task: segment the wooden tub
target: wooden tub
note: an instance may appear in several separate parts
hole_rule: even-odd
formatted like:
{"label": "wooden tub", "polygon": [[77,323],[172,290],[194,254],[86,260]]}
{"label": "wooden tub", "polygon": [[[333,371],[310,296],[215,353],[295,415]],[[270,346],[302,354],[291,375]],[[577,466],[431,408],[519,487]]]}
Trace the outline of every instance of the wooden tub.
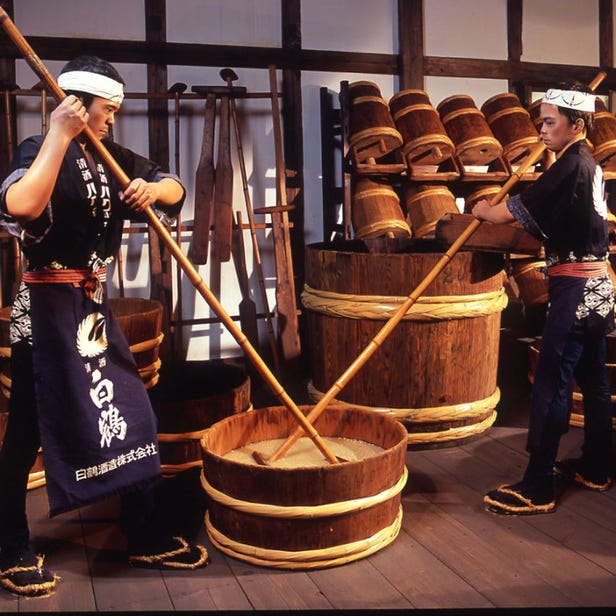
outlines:
{"label": "wooden tub", "polygon": [[200,361],[192,360],[167,365],[161,372],[162,376],[156,388],[151,390],[150,399],[158,420],[158,437],[161,460],[161,469],[164,476],[171,476],[194,467],[201,467],[202,461],[200,440],[210,426],[231,415],[251,410],[251,388],[250,379],[243,368],[220,360]]}
{"label": "wooden tub", "polygon": [[[261,566],[289,569],[306,569],[330,567],[363,558],[383,548],[395,539],[400,529],[402,513],[400,494],[406,481],[406,431],[398,422],[370,411],[329,406],[317,419],[314,425],[320,435],[362,440],[382,447],[382,452],[357,461],[330,464],[323,458],[323,465],[300,468],[291,468],[241,463],[225,458],[228,452],[252,443],[287,437],[298,425],[286,407],[268,407],[222,420],[210,428],[202,439],[203,461],[202,482],[208,498],[208,509],[205,522],[208,535],[216,547],[235,558]],[[308,413],[311,407],[301,407],[302,412]]]}

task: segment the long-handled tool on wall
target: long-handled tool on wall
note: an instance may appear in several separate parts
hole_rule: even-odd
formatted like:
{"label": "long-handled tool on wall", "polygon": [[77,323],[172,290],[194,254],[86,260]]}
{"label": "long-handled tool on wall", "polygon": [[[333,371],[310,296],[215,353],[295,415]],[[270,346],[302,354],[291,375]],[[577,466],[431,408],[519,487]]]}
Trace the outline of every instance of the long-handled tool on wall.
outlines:
{"label": "long-handled tool on wall", "polygon": [[233,218],[233,170],[230,147],[230,116],[229,95],[222,95],[220,102],[220,118],[218,136],[218,147],[215,171],[214,202],[214,228],[212,246],[212,253],[218,262],[228,262],[231,257],[231,249]]}
{"label": "long-handled tool on wall", "polygon": [[281,124],[275,66],[269,65],[269,72],[276,168],[276,205],[272,207],[259,208],[254,212],[271,215],[276,272],[276,293],[279,339],[284,358],[289,361],[299,358],[301,351],[298,318],[290,240],[288,211],[294,210],[294,206],[287,204],[286,181],[286,169],[283,152]]}
{"label": "long-handled tool on wall", "polygon": [[[168,89],[168,93],[173,95],[174,105],[174,171],[177,176],[181,178],[180,159],[180,95],[187,89],[187,84],[180,82],[176,82]],[[182,320],[182,284],[181,268],[176,263],[176,307],[175,314],[178,321]],[[173,343],[176,352],[182,352],[183,346],[182,325],[180,324],[173,328]],[[182,243],[182,235],[181,215],[178,213],[176,221],[176,242],[180,247]]]}
{"label": "long-handled tool on wall", "polygon": [[[313,408],[307,416],[308,421],[312,424],[335,397],[339,393],[366,362],[380,347],[383,342],[421,295],[430,285],[482,223],[479,219],[474,219],[451,245],[424,279],[411,293],[352,363],[334,383]],[[530,166],[538,162],[544,154],[547,146],[541,141],[536,147],[522,162],[519,167],[509,178],[497,193],[490,200],[490,205],[495,205],[502,201],[510,190],[523,176]],[[272,455],[267,462],[273,462],[286,453],[302,434],[301,430],[295,430]],[[606,76],[606,72],[600,72],[588,86],[594,91]]]}
{"label": "long-handled tool on wall", "polygon": [[[150,207],[145,212],[149,223],[181,265],[188,278],[210,307],[214,311],[267,383],[273,393],[289,411],[330,463],[335,464],[340,463],[326,445],[320,435],[310,423],[260,357],[247,338],[224,309],[199,275],[195,268],[184,255],[163,224],[156,216]],[[5,10],[0,7],[0,25],[19,50],[23,57],[58,102],[62,101],[66,95],[43,64],[9,17]],[[124,188],[130,183],[130,179],[90,128],[86,126],[84,133],[103,160]]]}
{"label": "long-handled tool on wall", "polygon": [[232,244],[233,258],[238,278],[241,296],[242,298],[239,305],[239,312],[241,328],[248,338],[252,345],[256,348],[258,347],[258,330],[256,304],[250,297],[250,291],[249,280],[246,265],[246,258],[242,224],[242,218],[241,214],[238,210],[236,214],[237,222],[233,232],[233,240]]}
{"label": "long-handled tool on wall", "polygon": [[[260,249],[258,243],[253,209],[250,194],[244,154],[235,98],[231,96],[230,105],[239,164],[246,212],[250,229],[251,240],[253,251],[254,264],[257,274],[259,284],[261,300],[264,308],[268,337],[275,371],[279,374],[280,368],[278,350],[274,332],[271,313],[264,279]],[[237,75],[231,68],[224,68],[219,73],[230,89],[234,81],[238,79]]]}
{"label": "long-handled tool on wall", "polygon": [[195,178],[194,215],[194,224],[189,253],[189,257],[194,264],[205,264],[207,261],[212,213],[215,177],[214,160],[215,117],[216,113],[216,95],[209,92],[206,97],[203,133],[201,151]]}

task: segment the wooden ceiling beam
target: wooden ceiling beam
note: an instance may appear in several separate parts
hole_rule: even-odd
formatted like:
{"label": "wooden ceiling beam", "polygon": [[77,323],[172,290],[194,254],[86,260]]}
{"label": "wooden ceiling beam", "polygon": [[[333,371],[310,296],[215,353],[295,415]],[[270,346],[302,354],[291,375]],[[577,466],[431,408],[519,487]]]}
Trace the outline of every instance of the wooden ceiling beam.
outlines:
{"label": "wooden ceiling beam", "polygon": [[[170,65],[197,66],[232,66],[236,68],[267,68],[271,63],[282,69],[398,74],[398,56],[390,54],[362,53],[280,48],[198,44],[193,43],[155,42],[82,38],[27,36],[28,42],[43,61],[52,60],[66,61],[80,54],[98,55],[111,62],[140,63],[158,63]],[[0,38],[0,58],[19,58],[19,53],[3,34]]]}

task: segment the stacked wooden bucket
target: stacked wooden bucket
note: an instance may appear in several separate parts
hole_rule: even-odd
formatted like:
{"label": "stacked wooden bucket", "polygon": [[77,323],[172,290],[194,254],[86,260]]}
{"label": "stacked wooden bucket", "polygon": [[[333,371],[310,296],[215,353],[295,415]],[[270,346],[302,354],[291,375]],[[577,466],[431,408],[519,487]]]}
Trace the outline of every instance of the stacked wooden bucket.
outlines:
{"label": "stacked wooden bucket", "polygon": [[[489,98],[479,110],[469,95],[454,95],[443,100],[435,108],[424,90],[409,89],[398,92],[386,103],[376,83],[361,81],[348,84],[350,157],[358,171],[352,179],[351,215],[355,239],[371,239],[377,237],[432,237],[437,221],[445,214],[460,211],[454,192],[442,179],[452,174],[440,174],[439,167],[454,169],[456,178],[480,169],[498,169],[503,181],[509,177],[511,170],[537,145],[538,131],[528,111],[524,109],[514,93],[506,93]],[[398,153],[409,171],[406,176],[379,174],[379,163],[386,160],[393,152]],[[492,175],[484,173],[483,181],[478,176],[479,188],[490,188]]]}

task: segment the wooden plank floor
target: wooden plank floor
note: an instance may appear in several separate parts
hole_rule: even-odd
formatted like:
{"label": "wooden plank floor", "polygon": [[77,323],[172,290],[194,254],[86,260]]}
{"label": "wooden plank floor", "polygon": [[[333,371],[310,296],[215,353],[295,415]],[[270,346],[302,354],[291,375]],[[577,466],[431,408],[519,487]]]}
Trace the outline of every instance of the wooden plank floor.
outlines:
{"label": "wooden plank floor", "polygon": [[[482,494],[500,483],[520,479],[527,458],[524,452],[526,395],[523,391],[521,409],[505,402],[497,424],[474,441],[452,448],[407,453],[409,480],[403,494],[404,518],[401,533],[391,545],[365,559],[339,567],[313,571],[283,571],[256,567],[223,555],[209,543],[201,523],[201,495],[195,473],[166,484],[167,496],[184,528],[192,529],[208,548],[211,560],[209,567],[193,572],[162,572],[131,568],[124,562],[123,539],[117,528],[118,503],[114,499],[48,520],[45,487],[29,491],[28,499],[35,548],[47,554],[47,562],[62,578],[57,592],[48,598],[24,599],[0,591],[0,612],[222,612],[285,611],[454,610],[467,611],[510,608],[532,608],[532,612],[550,608],[591,609],[596,612],[615,613],[616,599],[616,489],[600,494],[573,487],[561,494],[555,514],[526,517],[498,516],[483,509]],[[577,454],[583,430],[573,427],[562,440],[561,455]]]}

